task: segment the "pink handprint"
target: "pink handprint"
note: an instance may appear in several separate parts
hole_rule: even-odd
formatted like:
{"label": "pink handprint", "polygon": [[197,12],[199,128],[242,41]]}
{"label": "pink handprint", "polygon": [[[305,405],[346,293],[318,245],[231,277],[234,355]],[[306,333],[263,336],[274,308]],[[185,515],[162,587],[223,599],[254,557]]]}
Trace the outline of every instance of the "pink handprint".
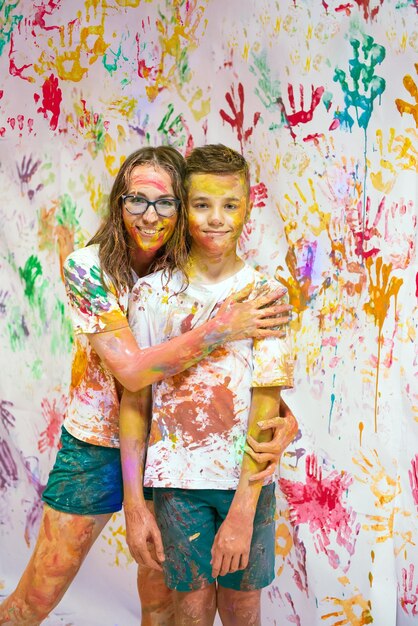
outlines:
{"label": "pink handprint", "polygon": [[415,586],[414,577],[414,565],[411,563],[408,571],[406,568],[402,568],[402,589],[399,589],[400,585],[398,584],[399,593],[402,591],[402,595],[400,595],[400,604],[404,612],[408,615],[417,616],[418,614],[418,584]]}
{"label": "pink handprint", "polygon": [[411,460],[411,468],[408,472],[413,498],[416,505],[418,506],[418,454]]}
{"label": "pink handprint", "polygon": [[280,479],[280,485],[287,498],[291,512],[291,519],[295,524],[308,523],[310,531],[314,534],[317,550],[325,553],[330,563],[334,568],[338,566],[340,559],[339,555],[333,550],[329,549],[331,533],[335,533],[338,544],[344,547],[348,554],[353,555],[359,526],[356,522],[356,515],[351,507],[345,507],[343,503],[344,495],[352,482],[352,477],[345,473],[332,472],[324,478],[315,453],[306,457],[306,484],[296,482],[286,479]]}

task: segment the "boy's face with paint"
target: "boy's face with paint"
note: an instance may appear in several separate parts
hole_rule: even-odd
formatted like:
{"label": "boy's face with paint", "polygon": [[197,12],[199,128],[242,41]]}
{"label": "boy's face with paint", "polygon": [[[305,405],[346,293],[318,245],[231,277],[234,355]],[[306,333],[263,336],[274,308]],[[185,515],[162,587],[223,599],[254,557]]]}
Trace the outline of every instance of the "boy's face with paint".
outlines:
{"label": "boy's face with paint", "polygon": [[216,174],[199,173],[191,175],[189,183],[188,198],[188,216],[189,230],[192,240],[192,245],[214,254],[233,252],[235,253],[238,240],[241,234],[243,227],[249,216],[251,208],[246,180],[242,174]]}

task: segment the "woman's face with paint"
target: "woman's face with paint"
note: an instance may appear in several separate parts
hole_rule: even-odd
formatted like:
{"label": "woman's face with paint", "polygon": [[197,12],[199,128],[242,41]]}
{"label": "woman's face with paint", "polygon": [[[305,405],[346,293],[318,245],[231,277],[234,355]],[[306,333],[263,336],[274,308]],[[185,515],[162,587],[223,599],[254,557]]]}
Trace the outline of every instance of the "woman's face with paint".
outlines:
{"label": "woman's face with paint", "polygon": [[[178,219],[177,210],[171,217],[160,217],[154,206],[150,205],[144,213],[137,215],[132,215],[127,209],[124,202],[123,209],[123,221],[131,240],[137,248],[149,254],[156,253],[169,239],[173,233]],[[175,197],[171,176],[168,172],[160,167],[149,164],[138,165],[132,170],[128,187],[127,195],[141,196],[147,200],[153,201]]]}
{"label": "woman's face with paint", "polygon": [[229,251],[234,252],[244,225],[249,216],[251,205],[248,198],[248,192],[246,182],[242,174],[207,174],[203,173],[191,175],[188,193],[188,213],[189,231],[194,244],[205,250],[216,253]]}

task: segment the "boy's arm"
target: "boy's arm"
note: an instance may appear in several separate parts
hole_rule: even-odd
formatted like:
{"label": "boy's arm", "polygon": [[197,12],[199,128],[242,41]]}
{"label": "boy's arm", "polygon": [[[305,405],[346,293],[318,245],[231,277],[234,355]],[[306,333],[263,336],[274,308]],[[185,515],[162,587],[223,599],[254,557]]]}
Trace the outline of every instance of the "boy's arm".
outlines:
{"label": "boy's arm", "polygon": [[256,422],[262,431],[273,430],[273,438],[269,441],[258,441],[252,436],[248,434],[247,441],[248,445],[244,450],[248,454],[259,464],[268,463],[266,468],[260,472],[251,476],[250,481],[263,480],[275,473],[283,452],[295,438],[298,432],[298,423],[296,417],[281,396],[280,401],[280,411],[279,415],[267,420]]}
{"label": "boy's arm", "polygon": [[[151,410],[152,390],[150,386],[138,392],[130,392],[125,389],[122,396],[120,407],[120,438],[121,458],[124,488],[124,510],[126,526],[126,539],[131,554],[137,562],[153,569],[162,570],[160,563],[164,561],[164,554],[160,532],[153,515],[147,508],[143,492],[143,473],[149,425],[149,419]],[[153,541],[158,561],[152,558],[147,546],[147,540]]]}
{"label": "boy's arm", "polygon": [[[217,532],[212,549],[212,574],[215,577],[247,567],[253,529],[254,517],[263,481],[251,482],[250,478],[265,468],[266,464],[261,465],[246,453],[243,459],[239,483],[229,511],[224,521]],[[279,414],[280,396],[280,387],[255,387],[252,391],[252,397],[248,427],[248,434],[258,440],[271,440],[271,430],[262,431],[257,423],[262,415],[263,420],[271,419]]]}

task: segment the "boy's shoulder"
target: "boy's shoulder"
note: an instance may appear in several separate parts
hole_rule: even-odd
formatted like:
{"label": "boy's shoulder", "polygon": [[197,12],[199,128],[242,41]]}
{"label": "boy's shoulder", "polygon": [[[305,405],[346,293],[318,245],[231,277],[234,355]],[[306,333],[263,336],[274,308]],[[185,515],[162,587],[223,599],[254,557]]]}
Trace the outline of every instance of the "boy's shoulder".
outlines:
{"label": "boy's shoulder", "polygon": [[131,292],[131,301],[134,302],[139,299],[150,299],[151,297],[160,298],[162,293],[167,294],[178,291],[181,281],[179,277],[179,272],[174,272],[170,277],[164,269],[152,273],[140,278],[135,284]]}
{"label": "boy's shoulder", "polygon": [[280,284],[274,277],[253,267],[253,266],[245,262],[243,274],[243,279],[247,280],[250,279],[254,282],[254,287],[258,288],[266,284],[276,289]]}

